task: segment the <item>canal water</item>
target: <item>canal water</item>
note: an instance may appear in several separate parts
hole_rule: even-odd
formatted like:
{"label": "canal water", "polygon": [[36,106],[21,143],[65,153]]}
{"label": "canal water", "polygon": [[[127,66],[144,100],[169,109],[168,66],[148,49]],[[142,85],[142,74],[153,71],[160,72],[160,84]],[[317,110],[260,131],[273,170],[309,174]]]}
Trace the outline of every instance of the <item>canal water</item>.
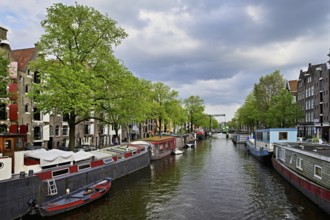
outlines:
{"label": "canal water", "polygon": [[330,216],[325,213],[276,173],[272,167],[260,163],[247,152],[244,145],[235,145],[222,134],[216,134],[211,138],[203,141],[199,141],[194,149],[185,149],[183,155],[170,156],[151,163],[150,166],[127,176],[113,181],[113,186],[107,196],[89,205],[54,218],[55,219],[76,219],[83,220],[106,219],[117,220],[126,219],[130,220],[141,219],[171,219],[175,220],[226,219],[302,219],[315,220],[330,219]]}

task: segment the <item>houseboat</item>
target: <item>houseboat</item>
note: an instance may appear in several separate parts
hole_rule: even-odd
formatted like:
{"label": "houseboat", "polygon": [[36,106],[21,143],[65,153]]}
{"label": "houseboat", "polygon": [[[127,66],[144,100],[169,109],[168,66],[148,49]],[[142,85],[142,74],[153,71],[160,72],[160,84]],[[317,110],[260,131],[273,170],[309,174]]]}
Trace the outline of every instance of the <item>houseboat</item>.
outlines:
{"label": "houseboat", "polygon": [[195,131],[195,135],[197,140],[204,140],[206,138],[206,134],[204,129],[199,129]]}
{"label": "houseboat", "polygon": [[87,152],[80,152],[63,151],[55,149],[51,150],[40,149],[24,151],[24,144],[25,136],[17,134],[0,134],[0,211],[2,219],[14,219],[23,216],[34,202],[30,204],[30,201],[34,201],[38,205],[49,201],[73,191],[77,190],[96,181],[110,176],[114,179],[121,177],[145,167],[150,164],[150,154],[147,147],[140,145],[130,145],[120,146]]}
{"label": "houseboat", "polygon": [[130,143],[133,144],[140,144],[138,145],[144,144],[145,146],[149,146],[151,151],[151,160],[155,160],[160,159],[171,154],[176,147],[176,138],[172,136],[165,136],[159,135],[161,136],[155,136],[144,139],[141,141],[135,141]]}
{"label": "houseboat", "polygon": [[329,215],[330,213],[330,145],[315,144],[299,142],[288,143],[274,143],[274,153],[272,157],[272,163],[275,170],[307,197],[328,213]]}
{"label": "houseboat", "polygon": [[266,129],[261,129],[255,130],[255,131],[252,138],[251,137],[246,140],[246,146],[249,153],[262,162],[267,163],[271,163],[271,156],[273,152],[273,143],[278,142],[295,142],[297,139],[297,129],[295,128],[270,128]]}

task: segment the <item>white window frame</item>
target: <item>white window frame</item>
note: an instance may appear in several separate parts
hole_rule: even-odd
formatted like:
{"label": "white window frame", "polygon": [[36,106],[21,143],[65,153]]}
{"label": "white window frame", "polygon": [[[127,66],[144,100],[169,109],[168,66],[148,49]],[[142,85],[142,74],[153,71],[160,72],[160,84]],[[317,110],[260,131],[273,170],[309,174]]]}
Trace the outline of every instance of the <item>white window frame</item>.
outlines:
{"label": "white window frame", "polygon": [[[317,179],[322,179],[322,167],[317,165],[314,165],[314,177],[319,178]],[[321,175],[318,175],[316,171],[317,169],[321,169],[320,170]]]}
{"label": "white window frame", "polygon": [[278,148],[278,152],[279,160],[283,161],[284,163],[285,161],[285,151],[286,153],[285,149],[281,148]]}
{"label": "white window frame", "polygon": [[303,159],[299,157],[297,157],[296,162],[296,168],[300,170],[303,170],[302,163],[303,163]]}

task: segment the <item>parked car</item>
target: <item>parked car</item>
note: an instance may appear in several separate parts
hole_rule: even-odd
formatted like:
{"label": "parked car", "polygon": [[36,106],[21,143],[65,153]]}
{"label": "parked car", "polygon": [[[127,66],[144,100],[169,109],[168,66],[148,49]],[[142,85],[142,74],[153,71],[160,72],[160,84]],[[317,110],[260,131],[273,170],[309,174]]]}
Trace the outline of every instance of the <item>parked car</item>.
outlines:
{"label": "parked car", "polygon": [[94,145],[79,145],[74,148],[74,152],[83,151],[87,152],[97,150],[98,148]]}

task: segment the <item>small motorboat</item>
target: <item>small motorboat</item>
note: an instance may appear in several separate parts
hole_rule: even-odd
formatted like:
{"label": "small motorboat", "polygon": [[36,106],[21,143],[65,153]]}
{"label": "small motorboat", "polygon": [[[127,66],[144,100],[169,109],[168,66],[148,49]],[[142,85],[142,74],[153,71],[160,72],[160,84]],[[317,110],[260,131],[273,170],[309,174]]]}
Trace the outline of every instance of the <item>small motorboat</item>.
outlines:
{"label": "small motorboat", "polygon": [[190,142],[186,144],[185,147],[188,148],[194,148],[195,147],[195,143],[194,142]]}
{"label": "small motorboat", "polygon": [[177,149],[175,149],[171,152],[175,155],[178,155],[183,154],[183,151],[176,148]]}
{"label": "small motorboat", "polygon": [[66,212],[82,206],[90,203],[98,199],[107,194],[111,187],[112,183],[112,178],[109,177],[90,184],[80,189],[76,190],[71,193],[61,196],[40,205],[39,208],[39,212],[41,216],[52,216]]}

